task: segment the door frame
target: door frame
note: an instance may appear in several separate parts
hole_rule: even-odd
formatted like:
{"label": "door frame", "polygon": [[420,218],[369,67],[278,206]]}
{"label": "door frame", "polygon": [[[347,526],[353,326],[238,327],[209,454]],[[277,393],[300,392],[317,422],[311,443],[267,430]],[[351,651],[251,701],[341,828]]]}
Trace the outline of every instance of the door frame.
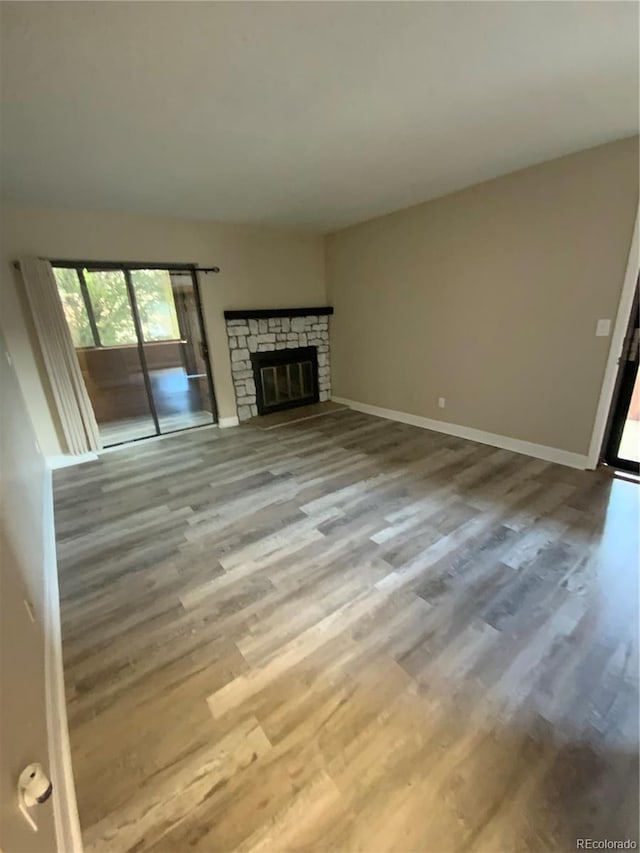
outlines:
{"label": "door frame", "polygon": [[204,348],[203,356],[207,372],[207,379],[212,408],[212,417],[214,423],[219,424],[217,403],[213,381],[213,373],[210,356],[210,351],[201,299],[200,290],[197,272],[198,268],[193,264],[189,269],[191,276],[194,289],[195,299],[200,326],[202,334],[202,341]]}
{"label": "door frame", "polygon": [[147,399],[157,436],[162,434],[154,396],[150,378],[149,370],[146,358],[144,336],[134,286],[132,281],[130,269],[123,265],[122,270],[124,277],[136,335],[138,343],[138,354],[142,370]]}
{"label": "door frame", "polygon": [[[640,328],[640,318],[638,313],[640,309],[640,281],[637,280],[635,296],[621,357],[615,390],[613,397],[610,415],[605,433],[605,439],[603,453],[603,461],[607,464],[618,469],[636,473],[640,473],[640,463],[633,460],[625,459],[619,455],[619,448],[631,403],[638,373],[638,352]],[[629,356],[631,347],[635,347],[634,359],[635,367],[630,367],[630,361]]]}
{"label": "door frame", "polygon": [[633,307],[637,280],[640,272],[640,203],[637,209],[633,232],[623,285],[613,330],[610,346],[593,428],[587,459],[587,469],[595,469],[601,460],[604,448],[604,442],[619,374],[621,360]]}

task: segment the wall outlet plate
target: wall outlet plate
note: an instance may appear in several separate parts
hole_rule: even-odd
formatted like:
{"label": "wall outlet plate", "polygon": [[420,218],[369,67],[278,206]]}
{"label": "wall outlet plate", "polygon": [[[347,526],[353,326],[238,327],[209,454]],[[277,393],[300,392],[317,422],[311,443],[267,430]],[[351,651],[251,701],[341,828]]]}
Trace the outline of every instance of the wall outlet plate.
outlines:
{"label": "wall outlet plate", "polygon": [[598,319],[595,332],[596,336],[601,337],[608,337],[610,333],[611,325],[611,319]]}
{"label": "wall outlet plate", "polygon": [[443,397],[439,397],[438,400],[438,406],[441,408],[445,408],[446,404],[446,399]]}

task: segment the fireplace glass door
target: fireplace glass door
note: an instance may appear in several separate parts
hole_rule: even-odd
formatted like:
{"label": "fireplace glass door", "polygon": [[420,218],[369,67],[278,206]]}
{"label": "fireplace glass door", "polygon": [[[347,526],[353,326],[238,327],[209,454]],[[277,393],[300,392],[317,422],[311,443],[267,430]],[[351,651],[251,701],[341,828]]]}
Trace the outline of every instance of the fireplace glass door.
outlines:
{"label": "fireplace glass door", "polygon": [[306,400],[313,394],[313,366],[311,361],[307,361],[291,363],[261,368],[261,378],[263,390],[264,403],[265,407],[271,407],[284,403]]}
{"label": "fireplace glass door", "polygon": [[256,387],[256,400],[259,415],[316,402],[319,400],[317,353],[316,347],[305,347],[253,353],[251,357]]}

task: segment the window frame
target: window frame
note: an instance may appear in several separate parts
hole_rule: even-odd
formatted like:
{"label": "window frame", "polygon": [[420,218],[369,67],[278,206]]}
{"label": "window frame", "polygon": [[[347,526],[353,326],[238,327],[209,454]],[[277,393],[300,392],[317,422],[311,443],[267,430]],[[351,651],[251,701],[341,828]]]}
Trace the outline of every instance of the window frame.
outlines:
{"label": "window frame", "polygon": [[[190,274],[194,282],[199,313],[201,310],[199,293],[195,286],[197,282],[195,275],[197,268],[195,264],[146,264],[138,262],[107,262],[95,261],[91,262],[51,259],[50,263],[53,269],[71,269],[75,271],[78,278],[81,293],[94,343],[93,347],[89,346],[76,347],[81,350],[94,349],[103,349],[134,346],[138,343],[106,344],[102,343],[84,272],[86,270],[90,272],[100,272],[121,271],[125,278],[125,283],[132,270],[154,270],[168,272],[180,272]],[[141,324],[140,335],[143,345],[149,345],[171,343],[180,343],[182,339],[178,337],[159,340],[147,340]]]}

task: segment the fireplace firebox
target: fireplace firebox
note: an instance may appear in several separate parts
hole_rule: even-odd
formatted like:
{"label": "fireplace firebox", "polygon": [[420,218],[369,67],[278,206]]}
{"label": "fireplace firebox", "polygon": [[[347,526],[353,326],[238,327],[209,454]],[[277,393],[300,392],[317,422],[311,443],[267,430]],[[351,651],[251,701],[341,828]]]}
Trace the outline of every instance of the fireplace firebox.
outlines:
{"label": "fireplace firebox", "polygon": [[257,352],[250,354],[256,390],[256,401],[258,413],[265,414],[317,402],[319,398],[317,350],[315,346]]}

